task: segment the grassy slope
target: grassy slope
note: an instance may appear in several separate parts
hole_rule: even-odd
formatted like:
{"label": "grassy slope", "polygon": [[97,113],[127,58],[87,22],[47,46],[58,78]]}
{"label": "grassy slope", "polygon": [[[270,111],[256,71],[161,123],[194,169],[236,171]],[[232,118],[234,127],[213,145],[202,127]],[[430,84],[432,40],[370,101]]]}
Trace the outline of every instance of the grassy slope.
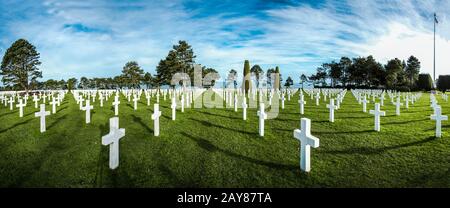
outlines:
{"label": "grassy slope", "polygon": [[[294,128],[299,128],[299,119],[297,95],[290,101],[277,119],[266,121],[265,138],[258,137],[256,109],[249,109],[247,122],[242,120],[242,112],[235,113],[232,109],[186,109],[185,113],[177,112],[177,121],[170,121],[171,112],[169,100],[165,101],[161,98],[161,137],[153,137],[152,107],[146,107],[144,96],[135,112],[122,96],[119,115],[121,128],[126,128],[126,136],[120,141],[120,166],[112,172],[108,167],[109,148],[101,145],[101,136],[109,132],[109,120],[114,114],[110,99],[102,109],[96,101],[91,124],[85,125],[84,112],[80,111],[71,94],[67,95],[57,114],[47,117],[47,132],[39,134],[39,119],[34,117],[34,103],[29,103],[22,118],[18,118],[18,109],[11,111],[4,106],[0,107],[0,187],[450,187],[450,144],[449,137],[450,126],[448,121],[443,123],[443,139],[434,139],[434,122],[430,121],[429,94],[423,94],[422,98],[408,110],[402,108],[401,116],[395,116],[395,106],[387,103],[382,109],[387,111],[387,116],[381,119],[381,132],[373,132],[373,117],[363,111],[349,91],[340,110],[335,113],[336,123],[328,123],[328,111],[323,100],[318,108],[306,95],[305,117],[312,119],[312,134],[320,138],[320,147],[312,150],[312,170],[308,175],[299,171],[299,142],[292,137]],[[445,114],[450,115],[450,104],[437,97]],[[367,109],[374,109],[372,102]]]}

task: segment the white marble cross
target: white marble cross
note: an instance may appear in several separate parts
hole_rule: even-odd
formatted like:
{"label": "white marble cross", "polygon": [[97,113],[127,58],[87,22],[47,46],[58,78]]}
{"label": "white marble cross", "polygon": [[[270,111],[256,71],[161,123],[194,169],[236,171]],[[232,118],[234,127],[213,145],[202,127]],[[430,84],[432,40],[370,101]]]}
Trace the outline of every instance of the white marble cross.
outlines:
{"label": "white marble cross", "polygon": [[119,140],[123,137],[125,136],[125,129],[123,128],[119,129],[119,118],[117,117],[112,117],[114,118],[110,118],[110,132],[106,135],[102,137],[102,144],[105,145],[110,145],[109,165],[110,169],[114,169],[118,167],[119,163]]}
{"label": "white marble cross", "polygon": [[316,100],[316,106],[320,106],[319,105],[320,94],[318,92],[315,98]]}
{"label": "white marble cross", "polygon": [[303,116],[304,112],[304,106],[306,103],[306,101],[304,101],[304,95],[302,94],[300,94],[300,98],[299,98],[298,102],[300,106],[300,114],[302,114]]}
{"label": "white marble cross", "polygon": [[246,120],[247,116],[247,106],[248,108],[246,101],[247,98],[244,96],[243,97],[242,103],[243,113],[243,120]]}
{"label": "white marble cross", "polygon": [[50,115],[50,111],[45,111],[45,104],[40,104],[40,111],[35,113],[35,117],[40,117],[40,131],[41,133],[46,131],[46,123],[45,116],[46,116]]}
{"label": "white marble cross", "polygon": [[147,102],[147,106],[150,106],[151,100],[150,101],[151,98],[149,94],[147,97],[146,95]]}
{"label": "white marble cross", "polygon": [[367,112],[367,103],[369,103],[369,102],[366,98],[366,96],[364,96],[363,103],[363,112]]}
{"label": "white marble cross", "polygon": [[104,98],[102,93],[101,92],[99,96],[101,97],[99,97],[100,103],[100,107],[103,107],[103,102]]}
{"label": "white marble cross", "polygon": [[436,106],[435,110],[435,114],[430,116],[431,120],[435,120],[436,122],[436,127],[435,136],[438,138],[440,138],[442,134],[441,129],[441,122],[445,120],[448,120],[448,116],[444,115],[441,114],[441,108],[440,106]]}
{"label": "white marble cross", "polygon": [[154,104],[154,112],[151,117],[152,120],[154,120],[154,136],[159,136],[160,131],[159,124],[159,118],[161,115],[161,111],[159,111],[159,104]]}
{"label": "white marble cross", "polygon": [[396,108],[396,114],[397,116],[400,115],[400,106],[404,105],[400,102],[400,97],[397,97],[396,104],[395,102]]}
{"label": "white marble cross", "polygon": [[267,119],[267,115],[264,111],[265,109],[265,105],[264,103],[260,103],[260,109],[261,110],[257,111],[257,114],[259,118],[259,134],[260,136],[264,136],[264,120]]}
{"label": "white marble cross", "polygon": [[38,108],[38,103],[39,99],[34,93],[33,98],[34,103],[35,101],[35,108]]}
{"label": "white marble cross", "polygon": [[234,111],[237,112],[238,103],[238,99],[237,94],[234,94]]}
{"label": "white marble cross", "polygon": [[137,101],[139,100],[137,96],[136,95],[135,93],[133,96],[134,108],[134,110],[137,110]]}
{"label": "white marble cross", "polygon": [[405,101],[405,108],[408,109],[409,107],[409,97],[407,94]]}
{"label": "white marble cross", "polygon": [[184,112],[184,94],[182,94],[181,97],[181,112],[185,113]]}
{"label": "white marble cross", "polygon": [[370,110],[369,113],[373,115],[374,115],[375,118],[374,123],[375,121],[374,126],[375,124],[374,129],[376,131],[380,131],[380,116],[385,116],[385,112],[384,111],[380,111],[380,105],[379,103],[375,103],[375,110]]}
{"label": "white marble cross", "polygon": [[52,101],[50,103],[52,106],[52,114],[55,114],[56,112],[56,106],[57,102],[56,102],[54,97],[52,95]]}
{"label": "white marble cross", "polygon": [[86,116],[85,116],[86,118],[85,119],[86,123],[90,123],[91,119],[90,118],[90,113],[92,108],[93,110],[93,106],[90,105],[90,101],[88,98],[86,101],[86,106],[81,108],[83,109],[81,110],[86,111]]}
{"label": "white marble cross", "polygon": [[119,112],[118,105],[119,107],[120,101],[117,99],[120,97],[116,96],[115,95],[115,99],[113,103],[111,104],[114,105],[115,112],[115,116],[117,116]]}
{"label": "white marble cross", "polygon": [[330,104],[327,104],[326,107],[329,108],[329,120],[330,122],[334,122],[334,110],[338,109],[337,108],[337,107],[334,103],[334,99],[330,99]]}
{"label": "white marble cross", "polygon": [[172,120],[175,120],[176,118],[176,108],[177,106],[175,97],[172,97],[171,101],[172,100],[171,106],[172,112]]}
{"label": "white marble cross", "polygon": [[302,171],[308,172],[311,170],[310,157],[310,151],[311,145],[314,149],[315,148],[319,147],[319,139],[316,137],[311,135],[311,123],[310,119],[305,118],[301,118],[301,130],[298,129],[294,130],[294,138],[298,139],[300,142],[300,167]]}
{"label": "white marble cross", "polygon": [[283,92],[282,94],[281,101],[281,105],[282,109],[284,109],[285,103],[285,96]]}
{"label": "white marble cross", "polygon": [[14,110],[13,109],[14,100],[11,95],[9,102],[8,100],[8,102],[10,105],[10,110]]}
{"label": "white marble cross", "polygon": [[19,104],[18,104],[15,106],[19,108],[19,117],[23,117],[23,107],[27,106],[22,102],[22,99],[19,99]]}
{"label": "white marble cross", "polygon": [[83,99],[82,95],[79,95],[79,100],[78,98],[79,104],[79,109],[82,110],[84,98]]}

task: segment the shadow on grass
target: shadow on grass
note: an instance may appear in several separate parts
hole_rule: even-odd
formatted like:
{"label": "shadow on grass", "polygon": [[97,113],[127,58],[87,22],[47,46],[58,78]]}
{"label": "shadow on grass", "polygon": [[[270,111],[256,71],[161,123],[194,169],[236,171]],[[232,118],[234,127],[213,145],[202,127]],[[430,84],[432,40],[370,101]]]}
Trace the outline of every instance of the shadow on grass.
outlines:
{"label": "shadow on grass", "polygon": [[350,134],[361,133],[365,133],[376,132],[373,130],[365,130],[361,131],[352,131],[336,132],[318,132],[312,131],[313,133],[322,134]]}
{"label": "shadow on grass", "polygon": [[234,129],[227,127],[211,123],[212,122],[197,119],[191,118],[189,119],[200,123],[205,126],[210,127],[215,127],[224,129],[240,133],[251,135],[258,136],[258,133],[248,132],[236,129]]}
{"label": "shadow on grass", "polygon": [[350,149],[339,150],[323,151],[323,153],[330,154],[360,154],[367,155],[380,154],[390,150],[393,150],[407,147],[420,145],[435,140],[435,137],[429,137],[423,140],[412,142],[401,144],[390,146],[380,148],[364,147],[348,148]]}
{"label": "shadow on grass", "polygon": [[148,127],[142,120],[141,118],[134,115],[131,115],[133,119],[133,122],[139,123],[140,125],[150,133],[153,134],[153,130]]}
{"label": "shadow on grass", "polygon": [[66,106],[64,107],[59,109],[55,112],[57,113],[68,108],[68,106]]}
{"label": "shadow on grass", "polygon": [[221,117],[231,119],[239,119],[241,118],[228,116],[217,114],[212,113],[205,111],[196,111],[203,114],[207,114],[208,115]]}
{"label": "shadow on grass", "polygon": [[53,127],[62,120],[68,117],[66,116],[68,115],[63,115],[65,116],[62,116],[56,119],[52,124],[48,126],[48,129],[52,129],[52,127]]}
{"label": "shadow on grass", "polygon": [[271,168],[279,170],[294,171],[298,169],[299,168],[295,165],[289,165],[281,164],[265,161],[260,160],[248,157],[248,156],[241,155],[228,150],[222,149],[216,146],[209,141],[205,139],[201,138],[197,138],[193,136],[183,132],[182,134],[197,143],[198,146],[205,150],[209,152],[220,152],[230,157],[237,159],[242,160],[259,165],[265,166]]}
{"label": "shadow on grass", "polygon": [[26,124],[32,120],[34,119],[31,118],[22,122],[17,123],[12,126],[2,130],[0,130],[0,133],[3,133],[18,126]]}
{"label": "shadow on grass", "polygon": [[[102,187],[103,183],[103,172],[105,165],[105,164],[109,164],[109,161],[107,156],[109,155],[108,149],[110,149],[106,146],[102,145],[100,142],[99,147],[99,153],[98,158],[97,167],[93,184],[94,184],[94,187]],[[106,124],[102,124],[99,126],[100,132],[100,138],[107,134],[108,134],[109,130],[107,129],[109,128],[108,123]]]}
{"label": "shadow on grass", "polygon": [[3,116],[1,117],[6,116],[10,114],[16,113],[19,111],[15,110],[12,110],[11,112],[3,114],[4,115],[0,115]]}
{"label": "shadow on grass", "polygon": [[428,121],[430,120],[429,118],[425,118],[425,119],[412,120],[397,122],[388,122],[383,125],[391,125],[406,124],[416,122],[424,121]]}

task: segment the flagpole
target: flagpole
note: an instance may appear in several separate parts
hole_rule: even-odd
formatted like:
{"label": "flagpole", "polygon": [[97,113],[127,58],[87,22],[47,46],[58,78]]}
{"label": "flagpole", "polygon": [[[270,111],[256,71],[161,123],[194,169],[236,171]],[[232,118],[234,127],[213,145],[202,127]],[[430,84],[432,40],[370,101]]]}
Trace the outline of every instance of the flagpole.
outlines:
{"label": "flagpole", "polygon": [[434,40],[434,44],[433,51],[434,49],[433,60],[433,83],[434,83],[436,79],[435,78],[435,51],[436,53],[435,46],[435,40],[436,24],[436,13],[434,13],[434,17],[433,21],[434,25],[434,37],[433,42]]}

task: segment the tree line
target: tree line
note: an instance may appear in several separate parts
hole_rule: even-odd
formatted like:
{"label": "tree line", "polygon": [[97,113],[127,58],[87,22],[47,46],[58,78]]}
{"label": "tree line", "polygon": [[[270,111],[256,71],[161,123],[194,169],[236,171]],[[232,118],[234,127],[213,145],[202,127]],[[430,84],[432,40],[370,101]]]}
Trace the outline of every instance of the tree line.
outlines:
{"label": "tree line", "polygon": [[359,57],[354,58],[342,57],[339,62],[333,61],[329,63],[324,63],[319,67],[317,68],[316,73],[308,77],[303,74],[300,76],[301,84],[304,82],[311,82],[315,85],[337,87],[341,87],[376,88],[383,88],[399,90],[417,90],[419,86],[417,85],[421,64],[419,60],[414,56],[410,56],[406,61],[396,58],[389,60],[384,65],[378,62],[371,56]]}
{"label": "tree line", "polygon": [[[112,77],[95,77],[91,78],[83,77],[79,79],[73,78],[57,80],[51,79],[44,81],[37,80],[42,78],[42,71],[38,68],[41,65],[39,52],[37,52],[36,47],[24,39],[19,39],[12,44],[6,51],[3,57],[0,69],[1,69],[0,76],[2,74],[3,90],[24,90],[28,92],[29,90],[74,89],[78,88],[85,89],[91,88],[104,89],[154,87],[158,87],[164,85],[169,85],[173,75],[178,72],[184,72],[193,78],[193,66],[196,57],[191,46],[185,41],[179,41],[169,52],[165,59],[161,60],[156,69],[156,75],[152,76],[149,72],[145,72],[136,61],[130,61],[125,64],[120,75]],[[217,72],[215,69],[202,66],[203,76],[211,72]]]}

